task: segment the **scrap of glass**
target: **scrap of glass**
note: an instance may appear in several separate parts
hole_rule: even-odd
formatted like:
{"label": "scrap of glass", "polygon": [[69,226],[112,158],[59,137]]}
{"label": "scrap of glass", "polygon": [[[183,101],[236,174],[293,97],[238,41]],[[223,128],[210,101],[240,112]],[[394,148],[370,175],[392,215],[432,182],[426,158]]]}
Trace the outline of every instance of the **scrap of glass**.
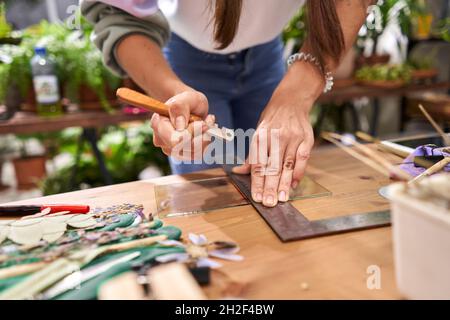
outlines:
{"label": "scrap of glass", "polygon": [[[159,218],[183,216],[204,213],[226,208],[246,205],[249,203],[236,188],[228,177],[219,177],[215,178],[189,181],[171,184],[155,186],[155,196]],[[310,178],[306,176],[295,190],[291,190],[290,197],[291,200],[307,199],[309,198],[329,196],[331,192]]]}

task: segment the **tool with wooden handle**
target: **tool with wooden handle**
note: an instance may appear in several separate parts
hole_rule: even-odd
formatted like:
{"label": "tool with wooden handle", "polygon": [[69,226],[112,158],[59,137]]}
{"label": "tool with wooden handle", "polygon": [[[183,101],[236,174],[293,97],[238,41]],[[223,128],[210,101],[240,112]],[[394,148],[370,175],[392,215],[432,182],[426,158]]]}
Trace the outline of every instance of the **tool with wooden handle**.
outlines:
{"label": "tool with wooden handle", "polygon": [[418,106],[421,111],[430,123],[443,139],[445,146],[450,146],[450,138],[442,129],[431,116],[426,110],[423,106],[424,105],[419,104]]}
{"label": "tool with wooden handle", "polygon": [[[152,112],[158,113],[159,115],[169,117],[169,106],[159,101],[148,96],[135,91],[128,88],[119,88],[117,91],[117,96],[120,101],[125,103],[146,109]],[[234,133],[233,130],[224,127],[220,129],[216,123],[214,126],[210,126],[207,133],[214,137],[224,140],[229,141],[233,141],[234,137]],[[202,118],[194,115],[190,115],[189,122],[202,121]]]}
{"label": "tool with wooden handle", "polygon": [[411,183],[416,183],[420,181],[424,178],[436,173],[442,170],[449,164],[450,164],[450,157],[446,157],[440,161],[432,166],[422,173],[414,178],[414,179],[409,182]]}

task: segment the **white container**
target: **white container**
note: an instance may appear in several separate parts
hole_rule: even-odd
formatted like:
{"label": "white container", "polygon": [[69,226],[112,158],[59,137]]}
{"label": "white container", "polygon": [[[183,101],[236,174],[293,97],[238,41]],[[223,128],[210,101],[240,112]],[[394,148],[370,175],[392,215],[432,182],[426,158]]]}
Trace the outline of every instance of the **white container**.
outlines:
{"label": "white container", "polygon": [[397,285],[401,294],[410,299],[450,299],[450,211],[433,203],[418,199],[406,193],[402,184],[395,184],[389,187],[389,195],[391,202],[393,233],[394,259]]}

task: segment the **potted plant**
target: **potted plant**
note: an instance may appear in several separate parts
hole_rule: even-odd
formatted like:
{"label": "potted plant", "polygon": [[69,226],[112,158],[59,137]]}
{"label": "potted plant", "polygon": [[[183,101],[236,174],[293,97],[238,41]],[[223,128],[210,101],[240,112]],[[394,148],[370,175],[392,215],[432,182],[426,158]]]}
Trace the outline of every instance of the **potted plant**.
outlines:
{"label": "potted plant", "polygon": [[6,18],[6,7],[7,5],[3,2],[1,3],[0,4],[0,44],[16,44],[14,45],[20,44],[21,40],[21,33],[13,30],[13,28]]}
{"label": "potted plant", "polygon": [[65,88],[65,96],[72,101],[78,102],[80,108],[85,110],[102,109],[111,112],[116,102],[115,92],[121,83],[121,79],[113,75],[109,70],[104,67],[100,51],[95,48],[89,38],[75,33],[66,39],[65,47],[66,70],[67,77],[64,78]]}
{"label": "potted plant", "polygon": [[[389,62],[390,58],[389,54],[380,54],[378,51],[378,46],[380,37],[390,23],[397,23],[399,26],[403,34],[409,34],[410,28],[410,1],[404,0],[378,0],[377,4],[370,7],[370,11],[365,23],[359,33],[358,46],[362,53],[358,59],[358,66],[382,64]],[[371,47],[371,51],[367,49]]]}
{"label": "potted plant", "polygon": [[0,38],[5,38],[9,36],[12,30],[12,29],[11,25],[7,22],[6,17],[6,12],[5,3],[1,3],[0,6]]}
{"label": "potted plant", "polygon": [[4,39],[10,36],[12,29],[11,25],[7,22],[6,17],[6,12],[5,3],[1,3],[0,6],[0,39]]}
{"label": "potted plant", "polygon": [[38,186],[39,182],[45,177],[46,173],[46,162],[47,158],[45,152],[42,154],[33,154],[28,151],[27,141],[34,136],[28,136],[24,135],[18,137],[19,144],[18,151],[19,155],[12,160],[15,172],[17,183],[18,189],[30,189]]}
{"label": "potted plant", "polygon": [[431,58],[421,57],[420,59],[416,58],[417,59],[409,59],[408,64],[412,69],[411,73],[411,77],[413,81],[419,82],[432,80],[438,76],[438,70],[434,67],[434,63]]}
{"label": "potted plant", "polygon": [[78,17],[81,23],[81,30],[69,30],[64,25],[58,24],[52,24],[45,21],[41,22],[38,28],[34,28],[34,33],[40,35],[39,43],[47,47],[49,52],[57,62],[58,68],[58,76],[64,87],[64,96],[73,102],[78,103],[81,109],[87,110],[98,109],[103,109],[111,113],[116,103],[115,91],[120,85],[121,79],[113,75],[103,64],[101,53],[93,44],[90,40],[90,36],[93,30],[91,25],[82,17]]}
{"label": "potted plant", "polygon": [[9,100],[8,102],[14,105],[11,107],[21,107],[22,104],[27,103],[31,104],[34,99],[34,94],[32,86],[31,73],[29,63],[29,59],[31,59],[32,53],[26,46],[7,45],[2,45],[0,48],[0,55],[2,58],[2,63],[0,63],[0,102],[5,104],[9,93],[16,98],[14,101]]}
{"label": "potted plant", "polygon": [[425,0],[411,0],[410,2],[412,31],[411,34],[414,39],[422,40],[430,38],[432,32],[433,16],[428,8]]}
{"label": "potted plant", "polygon": [[82,20],[83,31],[77,30],[73,31],[68,29],[62,24],[53,24],[43,20],[39,25],[27,30],[26,35],[33,42],[46,47],[49,53],[57,63],[57,69],[58,77],[63,86],[63,95],[70,101],[78,104],[81,109],[102,109],[111,112],[115,103],[115,90],[120,86],[120,79],[112,75],[103,65],[100,52],[94,46],[89,39],[92,29]]}
{"label": "potted plant", "polygon": [[386,89],[402,87],[403,86],[411,81],[411,67],[407,64],[396,65],[384,64],[379,64],[372,66],[365,66],[356,71],[356,78],[361,84],[373,87],[385,88]]}
{"label": "potted plant", "polygon": [[438,26],[437,35],[447,42],[450,42],[450,18],[447,18],[440,21],[439,20]]}
{"label": "potted plant", "polygon": [[89,40],[90,30],[88,26],[84,32],[70,30],[61,24],[53,24],[43,20],[40,24],[29,28],[23,32],[23,38],[20,46],[10,45],[0,47],[0,60],[6,63],[0,63],[0,101],[4,101],[8,91],[19,91],[20,101],[15,103],[20,104],[22,110],[29,111],[36,111],[36,106],[30,66],[30,61],[34,53],[34,47],[38,44],[46,47],[48,52],[57,63],[57,74],[62,86],[63,95],[71,101],[79,103],[82,109],[90,109],[94,108],[112,111],[115,103],[115,91],[120,85],[121,80],[106,69],[103,64],[100,53]]}

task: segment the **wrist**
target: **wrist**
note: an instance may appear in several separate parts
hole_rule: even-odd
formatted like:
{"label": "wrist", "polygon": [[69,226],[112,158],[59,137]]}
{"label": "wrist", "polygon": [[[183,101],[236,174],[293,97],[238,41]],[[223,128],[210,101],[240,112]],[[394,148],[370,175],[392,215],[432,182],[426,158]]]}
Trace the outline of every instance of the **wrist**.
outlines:
{"label": "wrist", "polygon": [[320,71],[316,66],[304,61],[298,61],[291,66],[290,66],[285,76],[280,84],[279,88],[284,91],[288,92],[297,101],[311,105],[320,97],[323,92],[326,82],[324,77]]}
{"label": "wrist", "polygon": [[175,96],[184,92],[191,91],[196,91],[177,79],[175,80],[168,80],[162,83],[157,93],[153,91],[149,85],[145,87],[145,91],[150,95],[162,101],[166,101]]}

